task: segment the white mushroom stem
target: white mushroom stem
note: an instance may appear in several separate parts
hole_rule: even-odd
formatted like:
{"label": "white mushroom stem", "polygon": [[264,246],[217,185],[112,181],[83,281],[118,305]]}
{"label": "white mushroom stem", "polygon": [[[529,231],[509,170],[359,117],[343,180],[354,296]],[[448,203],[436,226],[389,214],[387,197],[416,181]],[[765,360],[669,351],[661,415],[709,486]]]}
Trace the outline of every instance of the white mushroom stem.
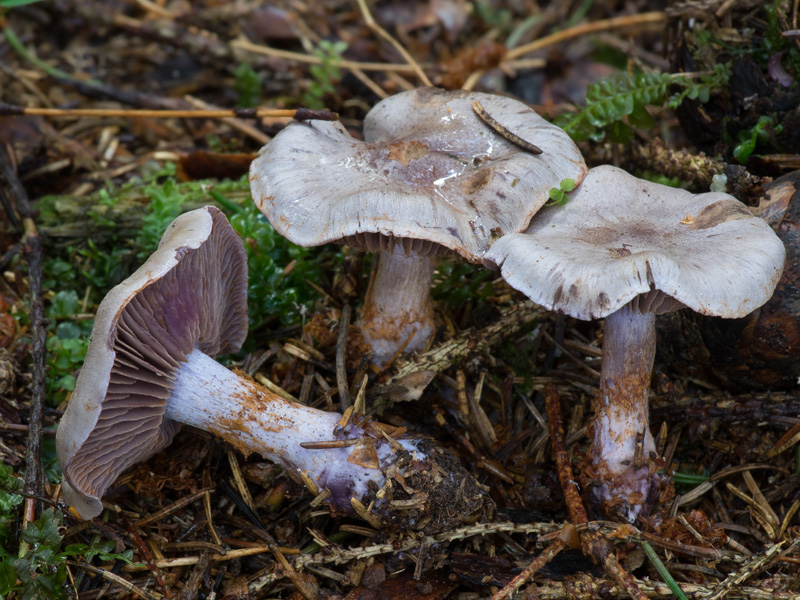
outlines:
{"label": "white mushroom stem", "polygon": [[[595,475],[600,484],[595,493],[604,505],[621,509],[624,515],[631,521],[637,516],[647,498],[651,476],[648,460],[656,449],[648,422],[648,398],[655,351],[655,315],[651,313],[642,314],[626,306],[605,318],[601,379],[594,420],[594,440],[592,448],[592,461]],[[636,452],[639,442],[642,448]]]}
{"label": "white mushroom stem", "polygon": [[400,350],[410,353],[423,350],[434,331],[433,304],[430,294],[435,265],[431,258],[405,255],[401,247],[397,246],[394,252],[379,252],[378,264],[367,291],[359,322],[360,329],[373,351],[372,362],[379,365],[385,364]]}
{"label": "white mushroom stem", "polygon": [[[333,434],[341,415],[312,408],[286,400],[262,387],[246,376],[232,372],[198,350],[194,350],[178,372],[171,396],[167,402],[166,417],[215,434],[245,453],[255,452],[283,465],[297,476],[304,472],[321,491],[327,487],[331,492],[330,503],[349,510],[351,496],[360,499],[367,490],[367,483],[374,482],[379,488],[385,480],[382,470],[399,458],[388,440],[368,437],[364,429],[350,424],[343,433]],[[320,449],[303,448],[300,443],[354,440],[360,439],[375,449],[380,468],[364,466],[359,445]],[[425,455],[417,449],[415,440],[400,438],[399,443],[419,458]]]}

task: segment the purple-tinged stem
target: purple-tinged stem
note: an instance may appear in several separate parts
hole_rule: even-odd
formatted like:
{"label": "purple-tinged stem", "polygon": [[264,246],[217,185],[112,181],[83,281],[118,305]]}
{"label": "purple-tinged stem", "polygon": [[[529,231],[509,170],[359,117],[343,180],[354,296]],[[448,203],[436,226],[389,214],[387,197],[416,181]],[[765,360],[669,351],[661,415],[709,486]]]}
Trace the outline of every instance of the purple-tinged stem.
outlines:
{"label": "purple-tinged stem", "polygon": [[[326,412],[286,400],[255,383],[252,379],[229,370],[201,352],[194,350],[180,369],[171,395],[167,402],[166,417],[215,434],[246,454],[254,452],[283,465],[298,477],[301,472],[313,481],[320,491],[327,488],[331,491],[330,503],[344,510],[351,510],[350,498],[360,500],[370,485],[380,488],[385,480],[384,470],[399,459],[397,452],[390,442],[374,431],[371,435],[362,427],[351,424],[341,433],[333,434],[341,414]],[[401,439],[397,442],[413,456],[422,461],[426,454],[419,449],[417,439]],[[356,445],[326,448],[305,448],[301,444],[317,444],[321,442],[344,442],[348,440],[361,442]]]}
{"label": "purple-tinged stem", "polygon": [[379,365],[386,364],[401,348],[405,352],[417,352],[423,350],[434,331],[433,304],[430,294],[435,265],[429,257],[407,256],[399,245],[394,252],[379,252],[378,265],[367,291],[359,322],[360,329],[373,351],[372,362]]}
{"label": "purple-tinged stem", "polygon": [[605,322],[600,390],[597,398],[594,422],[594,440],[591,453],[594,479],[600,484],[594,490],[595,498],[599,500],[605,512],[621,514],[630,521],[634,520],[648,499],[653,477],[650,466],[655,450],[654,440],[649,427],[648,398],[655,351],[655,315],[651,313],[641,314],[627,306],[606,317]]}

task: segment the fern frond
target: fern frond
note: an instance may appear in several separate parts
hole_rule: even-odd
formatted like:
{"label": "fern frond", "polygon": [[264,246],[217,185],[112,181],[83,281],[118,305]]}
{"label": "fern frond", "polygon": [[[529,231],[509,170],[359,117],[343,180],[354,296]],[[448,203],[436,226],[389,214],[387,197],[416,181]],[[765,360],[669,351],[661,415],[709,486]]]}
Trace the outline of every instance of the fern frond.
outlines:
{"label": "fern frond", "polygon": [[[666,101],[670,107],[676,107],[687,97],[705,102],[713,89],[726,85],[730,70],[728,65],[717,65],[715,71],[697,80],[666,73],[638,73],[633,76],[624,72],[600,80],[587,87],[586,105],[577,112],[561,115],[554,121],[576,140],[581,141],[586,140],[601,141],[607,137],[616,142],[626,142],[632,138],[633,128],[647,129],[653,126],[655,121],[647,110],[647,106],[663,106]],[[668,98],[668,90],[675,84],[684,88]]]}

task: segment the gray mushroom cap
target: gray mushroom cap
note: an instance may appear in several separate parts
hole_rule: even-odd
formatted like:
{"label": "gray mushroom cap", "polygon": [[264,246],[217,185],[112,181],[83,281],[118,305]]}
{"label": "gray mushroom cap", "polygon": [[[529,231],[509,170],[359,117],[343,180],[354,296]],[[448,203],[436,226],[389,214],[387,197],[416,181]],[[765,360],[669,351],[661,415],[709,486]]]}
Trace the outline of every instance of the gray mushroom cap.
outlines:
{"label": "gray mushroom cap", "polygon": [[[580,182],[587,170],[580,152],[564,131],[546,121],[523,103],[508,97],[465,91],[448,92],[433,88],[423,88],[384,99],[369,112],[364,123],[365,141],[355,140],[339,122],[311,121],[291,123],[262,149],[250,168],[252,198],[277,231],[298,245],[313,246],[331,242],[341,242],[371,250],[391,249],[398,237],[419,242],[405,242],[406,250],[428,256],[436,251],[430,248],[435,244],[476,262],[498,235],[524,230],[533,214],[548,200],[548,191],[567,177]],[[473,111],[472,101],[478,100],[489,114],[509,130],[544,151],[538,156],[506,140],[483,122]]]}
{"label": "gray mushroom cap", "polygon": [[57,452],[64,475],[62,488],[65,498],[83,518],[90,518],[102,512],[101,496],[118,475],[128,467],[149,457],[170,443],[180,425],[163,417],[177,369],[195,349],[211,356],[238,350],[248,333],[246,256],[241,240],[218,209],[206,207],[179,216],[167,229],[156,252],[132,275],[109,292],[98,308],[87,355],[56,436]]}
{"label": "gray mushroom cap", "polygon": [[684,305],[701,314],[737,319],[751,312],[769,300],[781,275],[785,257],[784,245],[764,220],[753,216],[745,206],[725,193],[706,193],[698,195],[639,179],[618,168],[603,166],[591,169],[565,206],[546,207],[538,213],[524,233],[509,235],[497,241],[486,255],[486,263],[499,265],[506,281],[542,306],[584,320],[606,317],[634,300],[640,311],[664,312]]}

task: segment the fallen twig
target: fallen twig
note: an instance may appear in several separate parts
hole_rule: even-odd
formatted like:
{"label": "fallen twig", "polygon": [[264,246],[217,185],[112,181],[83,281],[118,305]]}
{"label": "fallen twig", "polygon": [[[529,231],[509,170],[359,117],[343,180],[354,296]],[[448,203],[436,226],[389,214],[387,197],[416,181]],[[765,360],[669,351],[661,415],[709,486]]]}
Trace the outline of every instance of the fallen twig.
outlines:
{"label": "fallen twig", "polygon": [[800,540],[796,538],[787,549],[782,551],[784,542],[779,542],[772,546],[762,553],[753,555],[749,560],[738,569],[732,573],[722,582],[716,585],[713,590],[701,595],[697,596],[706,600],[719,600],[732,591],[734,585],[738,585],[762,571],[766,568],[773,562],[778,559],[781,554],[789,554],[800,546]]}
{"label": "fallen twig", "polygon": [[129,582],[115,573],[83,563],[67,561],[67,565],[80,568],[93,574],[101,576],[104,579],[120,587],[127,592],[145,600],[160,600],[165,597],[157,592],[144,590]]}
{"label": "fallen twig", "polygon": [[[588,519],[575,483],[564,440],[564,431],[561,416],[558,393],[554,384],[550,383],[545,386],[544,393],[558,475],[565,497],[571,520],[574,525],[585,525]],[[580,541],[585,554],[604,567],[631,599],[638,600],[646,600],[647,597],[630,574],[621,566],[609,541],[598,531],[591,529],[579,531]],[[510,596],[530,578],[542,566],[559,552],[568,547],[566,529],[565,534],[559,536],[547,550],[510,583],[493,596],[493,600],[502,600]]]}
{"label": "fallen twig", "polygon": [[[12,158],[5,146],[0,145],[0,193],[3,197],[9,216],[22,214],[22,225],[24,232],[22,244],[23,253],[28,269],[28,288],[32,347],[31,351],[32,363],[31,370],[32,376],[25,473],[23,490],[26,496],[23,517],[24,523],[34,521],[42,506],[34,499],[43,495],[43,471],[41,465],[41,452],[42,424],[45,388],[46,333],[42,291],[42,264],[43,242],[33,221],[27,195],[20,183],[12,166]],[[20,543],[20,557],[27,551],[27,544]]]}
{"label": "fallen twig", "polygon": [[434,377],[452,365],[456,364],[470,354],[483,352],[501,340],[506,339],[528,323],[544,314],[545,310],[531,302],[525,302],[507,309],[498,321],[482,329],[470,328],[444,343],[424,353],[410,358],[402,357],[396,361],[392,374],[387,382],[373,391],[375,395],[388,397],[390,402],[412,401],[420,398],[424,390]]}
{"label": "fallen twig", "polygon": [[535,51],[540,50],[565,41],[590,34],[632,27],[663,27],[666,22],[666,13],[658,11],[632,15],[628,15],[590,22],[575,26],[540,38],[532,42],[510,50],[504,57],[503,62],[505,63]]}
{"label": "fallen twig", "polygon": [[8,104],[0,102],[0,116],[15,116],[13,115],[60,117],[115,117],[138,118],[253,118],[269,117],[292,118],[299,121],[310,120],[324,120],[333,121],[338,119],[338,114],[328,110],[314,110],[305,108],[293,109],[248,108],[232,109],[132,109],[73,109],[31,108]]}

